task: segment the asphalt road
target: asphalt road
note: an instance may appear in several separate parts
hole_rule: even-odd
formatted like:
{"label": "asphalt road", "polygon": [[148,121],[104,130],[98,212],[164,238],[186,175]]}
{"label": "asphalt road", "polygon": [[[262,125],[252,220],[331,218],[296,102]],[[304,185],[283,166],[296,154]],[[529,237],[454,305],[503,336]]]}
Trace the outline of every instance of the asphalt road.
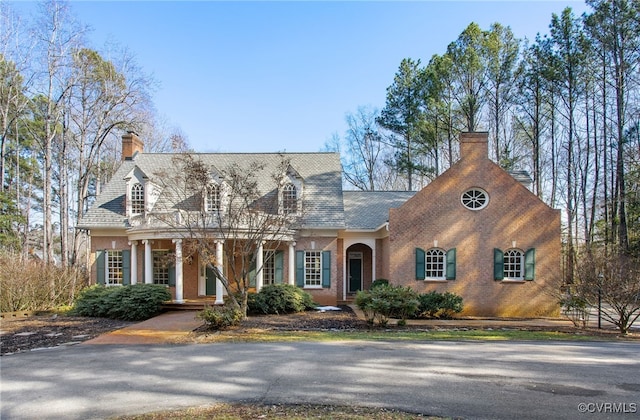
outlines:
{"label": "asphalt road", "polygon": [[2,419],[87,419],[225,402],[298,403],[324,403],[346,405],[381,406],[425,414],[473,419],[562,419],[640,418],[640,343],[620,342],[567,343],[563,342],[340,342],[336,343],[262,343],[136,346],[83,345],[22,353],[0,357],[0,415]]}

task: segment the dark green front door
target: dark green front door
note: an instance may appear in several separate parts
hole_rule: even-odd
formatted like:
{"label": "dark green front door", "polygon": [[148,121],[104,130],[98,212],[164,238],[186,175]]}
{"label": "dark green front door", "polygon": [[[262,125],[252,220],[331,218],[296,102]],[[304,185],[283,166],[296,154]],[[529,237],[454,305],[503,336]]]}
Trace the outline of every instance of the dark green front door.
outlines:
{"label": "dark green front door", "polygon": [[206,269],[206,287],[205,294],[208,296],[212,296],[216,294],[216,285],[215,276],[212,269],[208,267]]}
{"label": "dark green front door", "polygon": [[362,258],[349,258],[349,292],[352,293],[358,291],[362,289]]}

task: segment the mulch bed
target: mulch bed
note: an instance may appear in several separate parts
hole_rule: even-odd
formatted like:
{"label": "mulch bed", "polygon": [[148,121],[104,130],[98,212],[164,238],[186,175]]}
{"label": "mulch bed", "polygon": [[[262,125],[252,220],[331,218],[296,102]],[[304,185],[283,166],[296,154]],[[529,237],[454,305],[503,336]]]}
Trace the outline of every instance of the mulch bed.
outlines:
{"label": "mulch bed", "polygon": [[133,323],[131,322],[102,318],[60,316],[50,315],[8,319],[2,319],[0,326],[1,333],[0,338],[0,354],[5,355],[29,350],[75,344],[94,338],[104,333],[123,328]]}

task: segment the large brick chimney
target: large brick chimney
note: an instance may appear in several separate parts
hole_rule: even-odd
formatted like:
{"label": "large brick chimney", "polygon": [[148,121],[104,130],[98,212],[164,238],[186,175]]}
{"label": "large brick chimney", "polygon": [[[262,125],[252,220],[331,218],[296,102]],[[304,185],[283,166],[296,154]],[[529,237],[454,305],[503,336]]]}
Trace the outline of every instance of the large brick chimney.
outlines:
{"label": "large brick chimney", "polygon": [[460,160],[473,160],[488,159],[488,132],[462,132],[460,135]]}
{"label": "large brick chimney", "polygon": [[137,153],[142,153],[144,144],[143,144],[142,140],[138,137],[136,133],[132,131],[128,131],[127,134],[122,136],[122,160],[132,160],[133,156]]}

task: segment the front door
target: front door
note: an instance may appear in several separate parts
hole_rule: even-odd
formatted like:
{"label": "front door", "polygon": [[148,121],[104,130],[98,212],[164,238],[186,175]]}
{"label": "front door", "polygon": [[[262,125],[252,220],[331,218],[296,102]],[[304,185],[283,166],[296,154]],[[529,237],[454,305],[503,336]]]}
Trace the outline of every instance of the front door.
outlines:
{"label": "front door", "polygon": [[211,268],[207,266],[206,268],[205,275],[205,294],[208,296],[212,296],[216,294],[216,283],[215,276],[212,269]]}
{"label": "front door", "polygon": [[362,253],[358,252],[349,253],[349,261],[348,259],[349,267],[348,273],[349,277],[349,287],[348,289],[349,293],[354,293],[362,289]]}

